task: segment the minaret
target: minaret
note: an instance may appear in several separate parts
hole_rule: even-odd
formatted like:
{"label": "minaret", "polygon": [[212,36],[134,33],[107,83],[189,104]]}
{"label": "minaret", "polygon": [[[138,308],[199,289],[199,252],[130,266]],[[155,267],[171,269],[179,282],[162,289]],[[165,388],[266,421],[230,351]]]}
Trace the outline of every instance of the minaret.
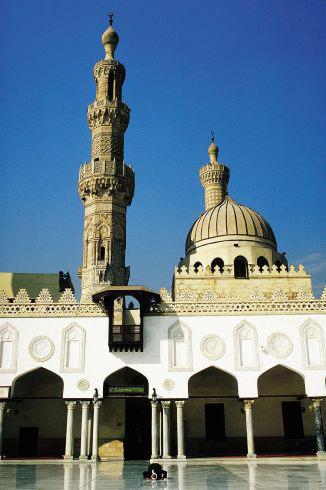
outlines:
{"label": "minaret", "polygon": [[201,167],[199,172],[201,183],[204,188],[205,194],[205,209],[207,210],[221,203],[225,198],[227,194],[227,188],[229,180],[230,171],[226,165],[219,163],[217,159],[219,150],[218,146],[215,143],[214,133],[212,132],[211,144],[208,148],[208,152],[210,156],[210,162]]}
{"label": "minaret", "polygon": [[105,51],[105,59],[97,62],[94,68],[94,76],[96,87],[96,95],[95,100],[88,108],[88,122],[92,135],[91,162],[81,166],[79,174],[78,191],[85,208],[84,215],[83,264],[81,271],[82,298],[87,298],[107,285],[127,285],[130,273],[130,268],[125,266],[126,232],[126,208],[131,204],[134,192],[134,172],[131,166],[126,165],[124,161],[124,134],[128,126],[129,121],[130,109],[122,100],[122,88],[126,73],[125,68],[114,56],[119,40],[118,34],[112,26],[112,14],[110,14],[110,25],[101,38]]}

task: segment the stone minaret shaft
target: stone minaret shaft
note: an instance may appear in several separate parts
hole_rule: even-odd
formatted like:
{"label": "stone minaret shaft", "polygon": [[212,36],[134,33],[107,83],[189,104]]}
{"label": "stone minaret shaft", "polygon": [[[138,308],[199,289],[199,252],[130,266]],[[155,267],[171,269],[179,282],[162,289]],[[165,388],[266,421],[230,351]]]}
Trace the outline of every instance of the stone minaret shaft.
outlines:
{"label": "stone minaret shaft", "polygon": [[114,59],[114,53],[119,40],[118,35],[112,26],[112,19],[110,19],[110,25],[103,35],[102,40],[106,54],[105,59],[98,62],[94,68],[94,77],[96,85],[96,99],[88,108],[88,122],[92,135],[91,162],[80,167],[78,187],[80,197],[83,202],[85,210],[83,248],[83,264],[81,273],[82,287],[82,298],[88,297],[107,285],[127,285],[129,278],[129,267],[125,267],[126,231],[126,209],[131,203],[134,192],[134,172],[132,168],[124,163],[124,134],[128,126],[130,110],[126,104],[122,102],[122,88],[125,77],[125,68],[120,62]]}
{"label": "stone minaret shaft", "polygon": [[201,183],[204,188],[205,194],[205,209],[207,210],[221,203],[225,198],[227,194],[227,188],[229,180],[229,168],[225,165],[218,162],[217,160],[219,148],[214,141],[214,136],[212,132],[212,141],[208,149],[208,152],[210,156],[210,163],[201,167],[199,172]]}

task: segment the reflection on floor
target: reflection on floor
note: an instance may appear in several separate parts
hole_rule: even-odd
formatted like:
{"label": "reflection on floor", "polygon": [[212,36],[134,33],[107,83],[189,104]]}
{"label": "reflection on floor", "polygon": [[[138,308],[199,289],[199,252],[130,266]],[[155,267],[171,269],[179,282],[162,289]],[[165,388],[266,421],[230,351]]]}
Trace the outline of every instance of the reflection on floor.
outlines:
{"label": "reflection on floor", "polygon": [[0,488],[8,490],[18,489],[31,490],[100,490],[104,489],[127,490],[162,488],[180,490],[189,490],[193,489],[208,490],[218,489],[247,490],[262,489],[321,490],[326,488],[326,461],[293,460],[281,462],[277,460],[247,462],[243,461],[232,461],[218,462],[201,460],[197,462],[192,461],[164,463],[163,467],[168,471],[168,480],[163,482],[152,482],[143,480],[142,473],[147,467],[146,461],[108,462],[95,464],[74,462],[70,463],[55,462],[51,463],[14,463],[4,462],[0,464]]}

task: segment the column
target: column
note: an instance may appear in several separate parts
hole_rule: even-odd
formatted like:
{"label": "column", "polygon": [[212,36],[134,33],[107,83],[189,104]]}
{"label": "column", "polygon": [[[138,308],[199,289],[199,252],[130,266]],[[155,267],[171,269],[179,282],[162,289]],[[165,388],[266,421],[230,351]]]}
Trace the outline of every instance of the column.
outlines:
{"label": "column", "polygon": [[6,402],[0,402],[0,460],[4,459],[3,458],[3,434],[4,416],[5,412]]}
{"label": "column", "polygon": [[323,425],[321,410],[321,399],[312,399],[312,405],[314,412],[314,419],[316,436],[317,446],[317,457],[321,459],[326,459],[325,444],[324,436]]}
{"label": "column", "polygon": [[185,459],[186,458],[185,454],[184,433],[184,414],[183,416],[184,401],[177,401],[175,402],[177,409],[177,458],[181,459]]}
{"label": "column", "polygon": [[74,412],[76,405],[76,401],[66,401],[67,409],[67,418],[66,435],[66,439],[65,452],[64,459],[71,460],[73,460],[74,438],[74,428],[73,424],[74,420]]}
{"label": "column", "polygon": [[161,402],[162,407],[163,411],[163,452],[162,459],[171,458],[170,451],[170,401],[165,400]]}
{"label": "column", "polygon": [[80,401],[82,409],[81,429],[80,448],[80,454],[79,459],[82,460],[86,460],[88,455],[87,454],[87,446],[88,424],[88,413],[90,401]]}
{"label": "column", "polygon": [[89,410],[87,425],[88,426],[87,431],[87,456],[91,456],[92,446],[92,415]]}
{"label": "column", "polygon": [[92,461],[96,461],[99,459],[98,454],[98,435],[99,415],[99,410],[101,406],[102,402],[100,401],[96,401],[98,402],[93,402],[94,407],[93,422],[93,428],[92,449],[92,458],[91,456]]}
{"label": "column", "polygon": [[254,436],[253,431],[252,410],[252,406],[254,402],[254,400],[244,400],[243,403],[243,407],[245,412],[246,420],[246,424],[247,446],[247,458],[255,458],[256,456],[255,451]]}
{"label": "column", "polygon": [[151,459],[155,459],[159,457],[158,451],[159,449],[158,445],[159,441],[158,432],[158,421],[159,405],[157,401],[151,401],[151,415],[152,413],[151,422]]}

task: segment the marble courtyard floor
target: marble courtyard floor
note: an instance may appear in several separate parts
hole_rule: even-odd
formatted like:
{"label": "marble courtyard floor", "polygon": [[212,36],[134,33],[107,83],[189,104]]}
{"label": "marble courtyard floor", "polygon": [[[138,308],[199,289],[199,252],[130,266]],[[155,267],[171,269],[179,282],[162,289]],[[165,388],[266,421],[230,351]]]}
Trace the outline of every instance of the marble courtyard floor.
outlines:
{"label": "marble courtyard floor", "polygon": [[31,490],[73,490],[77,489],[92,490],[112,489],[117,490],[130,490],[159,488],[174,489],[198,489],[202,490],[225,489],[241,490],[270,489],[278,490],[289,489],[293,490],[304,489],[315,490],[326,489],[326,461],[295,459],[283,461],[278,459],[260,460],[249,462],[242,460],[202,460],[181,462],[172,461],[162,465],[168,472],[168,479],[163,482],[152,482],[143,480],[142,473],[147,467],[147,463],[143,461],[88,463],[64,463],[60,461],[43,461],[31,462],[3,461],[0,465],[0,488],[4,490],[18,489]]}

